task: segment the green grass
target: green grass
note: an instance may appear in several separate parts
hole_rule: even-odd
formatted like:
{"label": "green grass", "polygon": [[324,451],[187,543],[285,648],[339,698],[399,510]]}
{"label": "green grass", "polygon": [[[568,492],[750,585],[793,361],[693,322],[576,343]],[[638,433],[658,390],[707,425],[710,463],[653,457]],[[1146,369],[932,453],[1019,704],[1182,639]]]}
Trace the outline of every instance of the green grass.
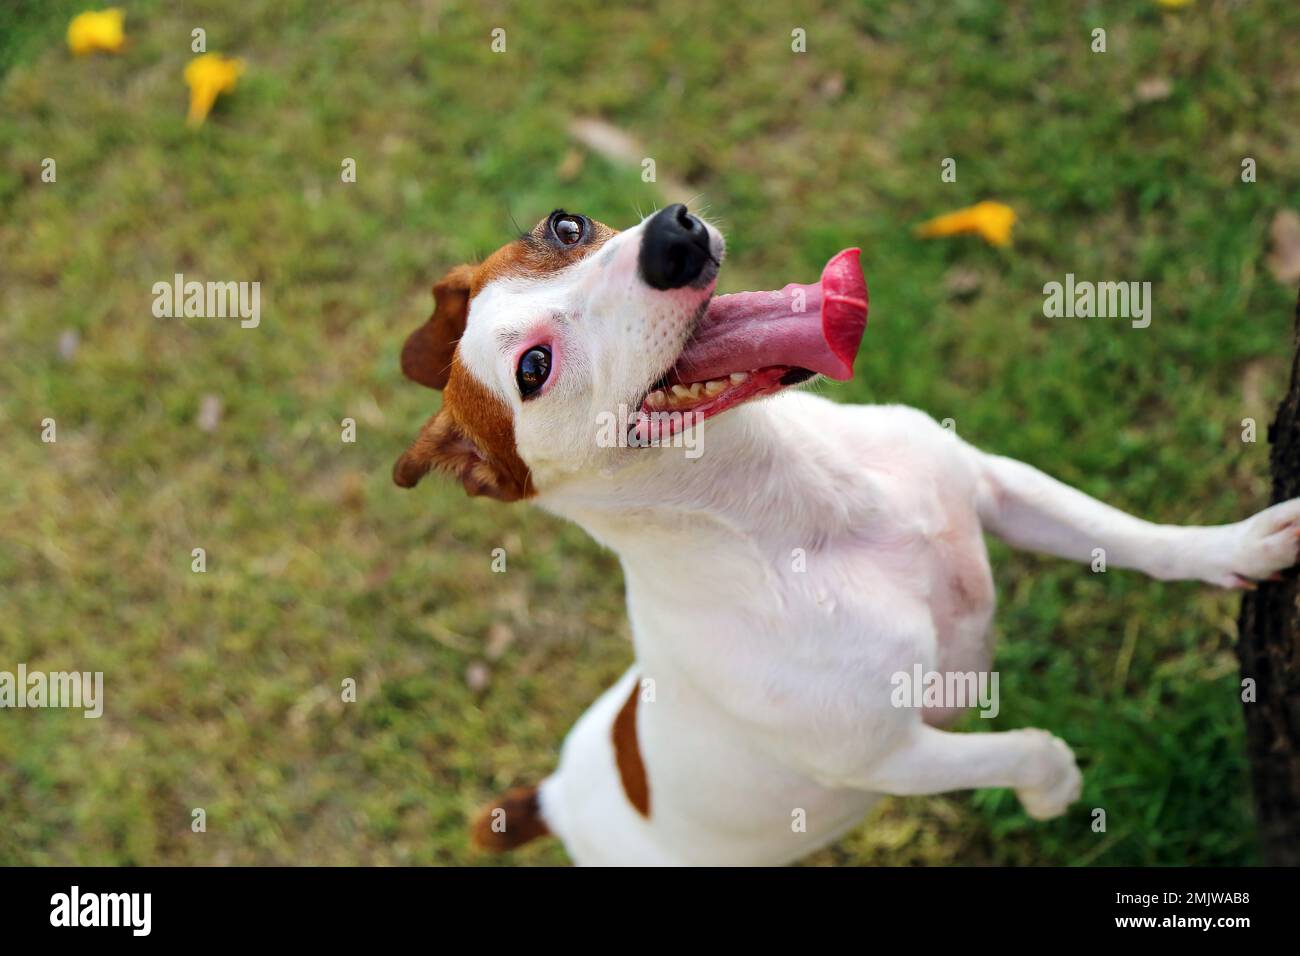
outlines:
{"label": "green grass", "polygon": [[[620,226],[663,199],[631,169],[585,154],[574,172],[568,120],[597,114],[642,140],[660,172],[696,189],[730,236],[723,291],[809,280],[839,247],[862,244],[873,309],[856,381],[827,390],[841,400],[905,402],[946,419],[978,446],[1027,460],[1107,501],[1158,520],[1203,523],[1238,519],[1267,503],[1266,424],[1284,385],[1294,295],[1262,267],[1269,219],[1299,195],[1300,129],[1294,122],[1300,7],[1288,2],[1200,2],[1172,16],[1147,3],[862,5],[662,4],[375,4],[292,1],[274,4],[128,3],[126,52],[73,60],[62,45],[68,7],[28,5],[0,20],[0,668],[104,670],[107,713],[99,722],[52,710],[0,714],[0,863],[485,863],[466,849],[465,815],[502,788],[545,775],[570,724],[630,660],[618,562],[578,531],[527,507],[468,500],[447,483],[400,493],[388,470],[437,400],[398,375],[401,338],[428,313],[430,282],[560,204]],[[1238,864],[1256,862],[1234,659],[1236,598],[1201,587],[1083,569],[994,547],[1003,711],[987,730],[1041,725],[1072,743],[1086,772],[1084,798],[1060,821],[1032,824],[1006,790],[897,801],[813,863]],[[190,279],[261,280],[263,324],[153,318],[151,284],[181,271]],[[1065,276],[1155,283],[1153,324],[1043,318],[1041,287]],[[246,58],[248,72],[200,130],[187,130],[182,75],[194,26],[206,28],[209,49]],[[912,238],[916,221],[987,197],[1010,202],[1021,215],[1012,249]],[[562,863],[563,850],[550,840],[513,855],[510,862]],[[1168,99],[1140,104],[1133,90],[1151,76],[1172,81]],[[958,270],[979,279],[973,298],[950,299],[944,282]],[[224,405],[215,432],[194,424],[207,395]],[[486,661],[487,689],[470,690],[466,670]],[[1092,27],[1107,28],[1109,53],[1089,52]],[[1241,157],[1258,160],[1259,182],[1239,182]],[[1240,420],[1260,422],[1260,443],[1240,442]],[[940,182],[940,160],[958,158],[958,182]],[[792,28],[808,30],[808,53],[790,53]],[[355,445],[338,440],[343,417],[359,422]],[[58,443],[40,442],[42,418],[57,419]],[[208,573],[190,572],[192,548],[207,549]],[[358,182],[339,182],[344,157],[357,159]],[[507,53],[490,52],[492,28],[507,29]],[[57,159],[57,183],[40,182],[42,158]],[[358,680],[358,703],[338,699],[345,677]],[[1091,808],[1107,810],[1107,833],[1091,831]],[[194,807],[207,810],[207,833],[190,832]],[[80,337],[70,360],[56,346],[68,331]],[[496,547],[509,553],[507,574],[489,568]]]}

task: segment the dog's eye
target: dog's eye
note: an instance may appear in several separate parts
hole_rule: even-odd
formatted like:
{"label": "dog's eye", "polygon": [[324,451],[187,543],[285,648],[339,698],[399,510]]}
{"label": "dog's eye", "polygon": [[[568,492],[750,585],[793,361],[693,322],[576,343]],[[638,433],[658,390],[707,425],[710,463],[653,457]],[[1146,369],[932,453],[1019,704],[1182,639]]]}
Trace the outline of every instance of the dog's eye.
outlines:
{"label": "dog's eye", "polygon": [[585,229],[585,220],[580,216],[563,213],[556,213],[552,220],[552,230],[559,242],[564,245],[573,245],[582,240]]}
{"label": "dog's eye", "polygon": [[551,355],[548,348],[539,346],[530,349],[524,353],[519,362],[516,378],[522,399],[527,399],[537,392],[548,379],[551,368]]}

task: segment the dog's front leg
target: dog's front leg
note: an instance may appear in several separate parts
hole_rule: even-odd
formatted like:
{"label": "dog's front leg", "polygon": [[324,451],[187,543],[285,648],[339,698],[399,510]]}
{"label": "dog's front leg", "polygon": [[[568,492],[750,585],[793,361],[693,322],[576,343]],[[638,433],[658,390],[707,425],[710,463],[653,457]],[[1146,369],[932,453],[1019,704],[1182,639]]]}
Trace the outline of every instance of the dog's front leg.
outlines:
{"label": "dog's front leg", "polygon": [[1080,796],[1082,777],[1069,746],[1044,730],[1028,729],[991,733],[952,733],[918,723],[904,744],[873,765],[861,780],[852,781],[854,787],[897,796],[926,795],[958,790],[1000,787],[1013,788],[1029,816],[1043,821],[1060,815]]}
{"label": "dog's front leg", "polygon": [[978,509],[983,527],[1014,546],[1088,563],[1103,557],[1107,565],[1135,569],[1159,579],[1198,579],[1225,587],[1246,587],[1296,564],[1300,532],[1300,498],[1278,504],[1238,523],[1215,526],[1158,525],[1135,517],[1096,500],[1023,463],[973,450],[980,475]]}

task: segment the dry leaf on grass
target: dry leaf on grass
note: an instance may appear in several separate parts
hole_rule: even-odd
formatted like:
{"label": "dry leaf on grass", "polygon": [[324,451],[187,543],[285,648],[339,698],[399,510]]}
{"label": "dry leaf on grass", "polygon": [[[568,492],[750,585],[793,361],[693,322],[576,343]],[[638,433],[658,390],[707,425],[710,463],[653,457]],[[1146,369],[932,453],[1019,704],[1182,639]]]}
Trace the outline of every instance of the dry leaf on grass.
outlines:
{"label": "dry leaf on grass", "polygon": [[491,625],[488,631],[485,653],[489,661],[495,661],[500,659],[514,642],[515,638],[514,631],[506,624],[498,622]]}
{"label": "dry leaf on grass", "polygon": [[944,289],[949,298],[961,300],[972,298],[978,294],[982,286],[982,277],[979,272],[971,269],[955,268],[947,273],[944,278]]}
{"label": "dry leaf on grass", "polygon": [[[577,118],[570,123],[569,132],[581,144],[611,162],[640,167],[643,160],[655,158],[644,145],[624,131],[603,120],[595,118]],[[656,169],[656,184],[661,194],[670,202],[688,202],[698,195],[682,182],[664,174],[661,169]]]}
{"label": "dry leaf on grass", "polygon": [[210,433],[216,430],[222,417],[223,405],[221,399],[213,394],[205,394],[201,400],[196,422],[198,429]]}
{"label": "dry leaf on grass", "polygon": [[1300,215],[1290,209],[1279,211],[1275,217],[1270,228],[1271,245],[1267,264],[1274,277],[1281,283],[1290,285],[1300,281]]}
{"label": "dry leaf on grass", "polygon": [[475,660],[468,665],[465,675],[465,681],[468,688],[475,693],[481,693],[487,689],[491,679],[491,671],[487,665]]}
{"label": "dry leaf on grass", "polygon": [[80,336],[76,330],[69,329],[64,331],[60,336],[58,341],[57,350],[60,358],[66,361],[71,361],[75,356],[78,350],[80,343]]}
{"label": "dry leaf on grass", "polygon": [[1167,99],[1173,92],[1173,84],[1167,77],[1152,77],[1140,81],[1136,88],[1134,94],[1138,102],[1147,103]]}

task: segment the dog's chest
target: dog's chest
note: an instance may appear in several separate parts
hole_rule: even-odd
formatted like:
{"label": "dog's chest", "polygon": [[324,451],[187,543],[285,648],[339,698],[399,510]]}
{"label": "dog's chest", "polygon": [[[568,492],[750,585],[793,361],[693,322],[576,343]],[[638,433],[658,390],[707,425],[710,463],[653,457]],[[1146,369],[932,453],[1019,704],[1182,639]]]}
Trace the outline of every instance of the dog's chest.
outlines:
{"label": "dog's chest", "polygon": [[[881,668],[871,673],[877,687],[880,677],[913,672],[918,664],[924,672],[946,674],[987,672],[992,662],[992,632],[990,626],[995,606],[995,592],[982,530],[971,495],[953,492],[953,486],[910,479],[901,483],[887,499],[890,503],[866,533],[863,544],[841,549],[847,580],[840,585],[845,619],[844,642],[858,641],[888,649],[889,661],[874,661]],[[956,707],[925,708],[924,720],[935,725],[947,724],[962,711]]]}
{"label": "dog's chest", "polygon": [[[893,675],[915,669],[979,671],[989,664],[988,626],[995,600],[980,526],[974,511],[922,492],[915,484],[890,497],[892,504],[855,533],[801,546],[786,540],[758,554],[753,547],[729,547],[699,554],[671,569],[660,564],[652,584],[629,567],[629,605],[639,656],[652,668],[678,675],[716,697],[723,711],[782,737],[799,731],[810,746],[837,747],[840,738],[861,740],[863,727],[904,718],[890,703]],[[934,714],[935,723],[951,715]]]}
{"label": "dog's chest", "polygon": [[900,489],[890,508],[883,511],[861,532],[832,543],[811,557],[807,573],[792,572],[784,576],[783,603],[786,631],[798,634],[808,621],[834,637],[837,646],[830,647],[829,667],[854,656],[859,648],[902,656],[936,670],[986,667],[989,649],[986,638],[996,599],[979,519],[964,500],[947,500],[914,488]]}

